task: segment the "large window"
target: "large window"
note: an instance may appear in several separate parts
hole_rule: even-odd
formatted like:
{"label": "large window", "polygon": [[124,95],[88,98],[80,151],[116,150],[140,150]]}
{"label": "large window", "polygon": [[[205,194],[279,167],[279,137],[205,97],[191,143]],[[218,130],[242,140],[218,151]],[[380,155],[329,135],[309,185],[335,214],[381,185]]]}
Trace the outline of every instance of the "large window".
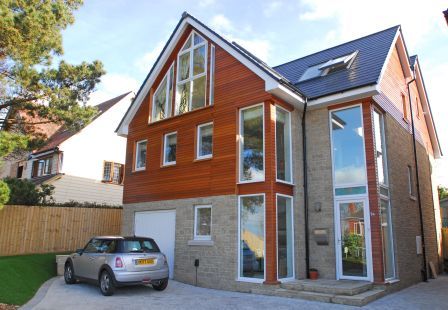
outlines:
{"label": "large window", "polygon": [[277,106],[276,109],[276,160],[277,176],[277,180],[284,181],[290,183],[292,182],[292,175],[291,152],[291,121],[289,112]]}
{"label": "large window", "polygon": [[176,159],[177,139],[177,134],[178,133],[175,132],[167,134],[164,137],[164,149],[163,164],[166,165],[171,165],[176,164]]}
{"label": "large window", "polygon": [[115,184],[121,184],[123,180],[124,170],[124,165],[118,163],[107,161],[104,162],[103,171],[103,182],[109,182]]}
{"label": "large window", "polygon": [[194,240],[211,240],[211,233],[212,213],[212,209],[211,205],[202,205],[198,206],[195,206],[194,223]]}
{"label": "large window", "polygon": [[205,106],[206,98],[207,45],[207,42],[199,35],[193,31],[179,53],[177,64],[177,73],[176,108],[176,114],[181,114]]}
{"label": "large window", "polygon": [[49,175],[52,173],[52,161],[53,163],[52,157],[48,157],[46,158],[37,160],[33,162],[32,178],[33,177],[38,177],[42,176]]}
{"label": "large window", "polygon": [[336,195],[361,194],[366,194],[366,182],[367,184],[364,144],[364,135],[362,122],[361,107],[357,106],[331,112],[331,124],[333,156],[333,168],[335,192]]}
{"label": "large window", "polygon": [[206,123],[208,124],[199,125],[197,128],[197,159],[203,159],[212,157],[213,149],[213,123]]}
{"label": "large window", "polygon": [[264,172],[264,117],[263,104],[239,110],[240,112],[240,149],[239,178],[240,182],[246,182],[263,181],[265,173]]}
{"label": "large window", "polygon": [[147,141],[145,140],[141,140],[143,141],[139,141],[136,143],[135,154],[135,170],[137,171],[141,170],[145,170],[146,166],[146,161],[147,145]]}
{"label": "large window", "polygon": [[152,122],[167,118],[171,116],[171,105],[173,94],[173,90],[174,66],[172,65],[162,81],[155,92],[153,97],[152,118]]}
{"label": "large window", "polygon": [[265,225],[264,220],[265,206],[264,195],[239,196],[239,278],[261,283],[264,279],[265,251]]}
{"label": "large window", "polygon": [[293,235],[294,231],[293,226],[293,213],[292,198],[288,196],[277,195],[277,243],[278,275],[278,279],[294,278],[294,239]]}

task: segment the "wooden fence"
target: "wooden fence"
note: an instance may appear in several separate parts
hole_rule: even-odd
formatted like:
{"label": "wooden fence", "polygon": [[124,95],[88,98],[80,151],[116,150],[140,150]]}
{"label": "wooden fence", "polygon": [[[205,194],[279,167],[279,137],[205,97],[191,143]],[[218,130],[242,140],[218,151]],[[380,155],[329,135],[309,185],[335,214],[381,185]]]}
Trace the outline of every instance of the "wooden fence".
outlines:
{"label": "wooden fence", "polygon": [[36,253],[65,252],[74,250],[83,247],[88,240],[93,236],[98,235],[116,235],[121,233],[121,227],[122,209],[118,208],[95,208],[28,206],[12,206],[6,205],[0,212],[0,256]]}
{"label": "wooden fence", "polygon": [[444,259],[448,260],[448,228],[444,228],[446,227],[442,228],[442,250]]}

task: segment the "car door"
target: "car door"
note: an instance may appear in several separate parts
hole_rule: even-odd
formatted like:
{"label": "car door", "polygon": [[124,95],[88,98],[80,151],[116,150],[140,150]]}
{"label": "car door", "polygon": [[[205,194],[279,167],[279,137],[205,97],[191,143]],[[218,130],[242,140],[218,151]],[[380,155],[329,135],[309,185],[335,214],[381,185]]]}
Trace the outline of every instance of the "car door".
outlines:
{"label": "car door", "polygon": [[92,239],[87,245],[84,249],[83,253],[78,257],[74,267],[76,276],[91,279],[97,279],[97,274],[92,274],[93,270],[93,266],[97,257],[98,251],[101,245],[102,240],[96,239]]}

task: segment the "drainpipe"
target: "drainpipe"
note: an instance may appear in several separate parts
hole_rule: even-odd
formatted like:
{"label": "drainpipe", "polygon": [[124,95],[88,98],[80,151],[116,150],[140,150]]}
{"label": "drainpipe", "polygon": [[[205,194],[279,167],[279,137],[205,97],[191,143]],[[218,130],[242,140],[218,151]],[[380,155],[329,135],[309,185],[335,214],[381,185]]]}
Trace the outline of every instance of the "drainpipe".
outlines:
{"label": "drainpipe", "polygon": [[303,153],[303,172],[304,176],[303,177],[304,199],[304,214],[305,224],[304,222],[305,230],[305,250],[306,276],[308,280],[310,278],[309,273],[310,266],[309,265],[309,234],[308,211],[308,194],[307,171],[307,156],[306,123],[306,117],[307,105],[308,101],[306,97],[305,99],[304,108],[302,116],[302,139],[303,147],[302,145]]}
{"label": "drainpipe", "polygon": [[417,198],[419,210],[420,224],[422,243],[423,265],[422,269],[423,281],[426,282],[428,281],[427,274],[427,265],[426,252],[424,232],[423,215],[421,201],[420,189],[419,174],[417,154],[416,145],[415,128],[413,114],[412,103],[410,91],[410,84],[414,82],[416,78],[414,78],[407,83],[407,90],[408,94],[410,111],[411,121],[412,132],[413,144],[414,159],[416,175]]}

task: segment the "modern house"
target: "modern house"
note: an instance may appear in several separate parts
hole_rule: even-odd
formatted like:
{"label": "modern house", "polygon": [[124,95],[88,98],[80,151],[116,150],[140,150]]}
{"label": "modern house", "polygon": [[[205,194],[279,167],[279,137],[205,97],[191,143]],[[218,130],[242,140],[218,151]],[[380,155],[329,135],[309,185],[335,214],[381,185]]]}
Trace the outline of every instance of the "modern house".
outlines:
{"label": "modern house", "polygon": [[117,129],[119,135],[127,138],[124,193],[123,234],[148,235],[155,238],[167,254],[173,278],[193,285],[197,279],[198,285],[213,288],[244,291],[299,279],[306,279],[311,268],[318,269],[320,279],[366,281],[386,287],[402,288],[420,281],[428,275],[430,261],[438,268],[440,261],[440,242],[437,191],[432,181],[432,166],[441,153],[418,58],[408,54],[400,25],[271,68],[238,44],[228,41],[188,13],[184,13]]}
{"label": "modern house", "polygon": [[52,124],[44,126],[50,138],[43,147],[28,154],[23,159],[7,161],[2,173],[2,177],[6,176],[29,179],[36,184],[50,184],[55,187],[53,197],[56,202],[62,203],[72,200],[80,202],[92,202],[102,204],[121,205],[122,201],[126,139],[117,136],[114,131],[123,114],[129,107],[134,93],[129,92],[97,105],[98,113],[92,122],[77,132],[68,130],[61,127],[56,127]]}

